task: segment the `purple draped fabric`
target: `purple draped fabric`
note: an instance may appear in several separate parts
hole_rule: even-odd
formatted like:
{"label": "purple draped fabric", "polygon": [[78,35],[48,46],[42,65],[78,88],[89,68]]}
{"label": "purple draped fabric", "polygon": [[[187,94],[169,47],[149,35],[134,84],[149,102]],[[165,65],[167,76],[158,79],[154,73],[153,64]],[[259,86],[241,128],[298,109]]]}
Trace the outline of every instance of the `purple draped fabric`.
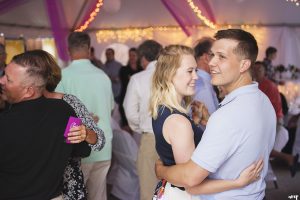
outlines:
{"label": "purple draped fabric", "polygon": [[201,9],[204,14],[207,18],[208,19],[214,23],[216,23],[216,20],[214,14],[208,1],[206,0],[195,0],[194,3],[199,9]]}
{"label": "purple draped fabric", "polygon": [[58,53],[58,54],[61,60],[65,61],[65,62],[69,60],[69,57],[67,51],[67,39],[69,32],[64,13],[63,8],[61,4],[61,0],[45,0],[49,19],[51,26],[56,45]]}
{"label": "purple draped fabric", "polygon": [[[170,0],[160,0],[163,4],[168,10],[174,18],[185,33],[188,36],[190,36],[192,31],[188,26],[198,25],[199,24],[199,20],[195,14],[191,9],[187,2],[182,3],[182,0],[178,1]],[[208,19],[214,23],[216,22],[215,17],[211,8],[210,5],[207,0],[193,0],[194,4],[201,10],[203,15]]]}
{"label": "purple draped fabric", "polygon": [[93,0],[89,1],[89,4],[84,16],[81,21],[78,27],[76,27],[76,29],[83,25],[84,25],[85,21],[89,19],[91,12],[95,9],[98,2],[98,0]]}
{"label": "purple draped fabric", "polygon": [[4,13],[8,12],[12,9],[18,6],[27,2],[29,0],[4,0],[0,2],[0,15],[4,14]]}
{"label": "purple draped fabric", "polygon": [[171,2],[172,1],[165,0],[161,0],[161,1],[171,14],[177,22],[186,35],[189,36],[191,35],[190,31],[188,30],[185,23],[183,18],[181,18],[179,14],[180,12],[177,11]]}

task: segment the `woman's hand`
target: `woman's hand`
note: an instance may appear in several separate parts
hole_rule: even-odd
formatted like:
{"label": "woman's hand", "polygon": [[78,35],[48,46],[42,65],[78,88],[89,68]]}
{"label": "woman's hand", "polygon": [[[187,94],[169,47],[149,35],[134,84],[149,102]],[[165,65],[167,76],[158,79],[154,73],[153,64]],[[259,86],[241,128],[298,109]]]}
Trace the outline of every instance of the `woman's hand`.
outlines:
{"label": "woman's hand", "polygon": [[258,161],[257,161],[242,171],[238,179],[235,180],[237,184],[239,187],[243,187],[249,185],[249,184],[259,180],[261,178],[260,175],[261,172],[263,168],[263,161],[262,159]]}
{"label": "woman's hand", "polygon": [[209,116],[208,110],[204,104],[198,101],[193,101],[191,105],[192,105],[191,110],[192,108],[192,118],[195,124],[198,125],[202,124],[200,125],[206,126],[208,120],[210,115]]}
{"label": "woman's hand", "polygon": [[67,139],[71,142],[69,143],[75,144],[73,143],[78,143],[82,142],[86,139],[87,135],[86,127],[83,125],[79,125],[81,126],[75,126],[71,128],[69,134],[68,132],[68,137]]}

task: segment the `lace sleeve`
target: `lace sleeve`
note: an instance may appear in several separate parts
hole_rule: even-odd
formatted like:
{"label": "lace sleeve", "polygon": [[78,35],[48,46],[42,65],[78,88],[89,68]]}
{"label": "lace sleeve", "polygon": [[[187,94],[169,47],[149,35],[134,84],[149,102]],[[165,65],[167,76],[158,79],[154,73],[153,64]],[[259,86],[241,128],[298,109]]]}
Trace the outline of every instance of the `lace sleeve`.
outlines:
{"label": "lace sleeve", "polygon": [[97,137],[97,141],[95,145],[89,144],[89,146],[95,151],[99,151],[103,148],[105,143],[105,139],[104,132],[97,126],[92,117],[85,106],[76,96],[68,94],[64,94],[63,99],[65,101],[73,108],[78,118],[79,117],[81,119],[83,124],[88,128],[92,130],[96,133]]}

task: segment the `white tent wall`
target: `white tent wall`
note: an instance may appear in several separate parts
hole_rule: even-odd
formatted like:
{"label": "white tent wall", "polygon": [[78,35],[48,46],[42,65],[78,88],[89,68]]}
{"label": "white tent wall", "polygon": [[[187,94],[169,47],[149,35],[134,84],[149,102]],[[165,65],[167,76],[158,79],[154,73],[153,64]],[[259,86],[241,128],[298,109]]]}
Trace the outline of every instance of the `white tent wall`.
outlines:
{"label": "white tent wall", "polygon": [[[259,48],[259,54],[257,60],[262,60],[265,56],[265,51],[267,47],[272,46],[278,49],[278,55],[274,62],[274,65],[282,64],[287,67],[289,65],[294,65],[300,69],[300,27],[293,27],[283,26],[281,27],[257,27],[245,29],[253,34],[257,40]],[[196,32],[190,37],[186,37],[182,31],[175,31],[165,32],[155,31],[153,35],[153,39],[159,41],[162,45],[177,44],[183,44],[188,46],[193,47],[200,38],[204,36],[208,36],[212,37],[216,31],[208,28],[204,28]],[[102,61],[105,61],[104,57],[104,52],[108,45],[119,42],[115,40],[111,40],[107,42],[97,43],[96,32],[89,32],[92,39],[92,44],[96,51],[96,56],[100,58],[101,57]],[[123,43],[129,47],[137,47],[143,41],[136,42],[130,41]]]}

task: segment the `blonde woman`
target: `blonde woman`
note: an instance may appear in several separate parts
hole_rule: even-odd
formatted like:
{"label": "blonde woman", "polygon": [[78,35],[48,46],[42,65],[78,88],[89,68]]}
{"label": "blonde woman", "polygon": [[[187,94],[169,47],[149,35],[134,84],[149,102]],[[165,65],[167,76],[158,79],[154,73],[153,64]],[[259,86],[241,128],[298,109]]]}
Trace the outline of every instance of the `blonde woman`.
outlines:
{"label": "blonde woman", "polygon": [[[195,147],[201,139],[203,131],[191,120],[188,114],[193,96],[195,92],[195,83],[197,79],[196,68],[197,64],[194,58],[194,53],[192,49],[188,47],[180,45],[170,45],[163,49],[158,58],[155,71],[152,82],[152,91],[150,102],[150,112],[152,116],[152,124],[156,141],[156,149],[163,163],[168,166],[186,162],[190,159]],[[257,162],[243,171],[238,179],[229,181],[221,180],[209,181],[205,184],[194,188],[188,190],[194,193],[214,193],[237,188],[242,187],[256,180],[262,166],[261,162]],[[187,192],[183,187],[173,185],[163,180],[158,183],[153,199],[175,200],[198,199],[198,197],[193,196]]]}

